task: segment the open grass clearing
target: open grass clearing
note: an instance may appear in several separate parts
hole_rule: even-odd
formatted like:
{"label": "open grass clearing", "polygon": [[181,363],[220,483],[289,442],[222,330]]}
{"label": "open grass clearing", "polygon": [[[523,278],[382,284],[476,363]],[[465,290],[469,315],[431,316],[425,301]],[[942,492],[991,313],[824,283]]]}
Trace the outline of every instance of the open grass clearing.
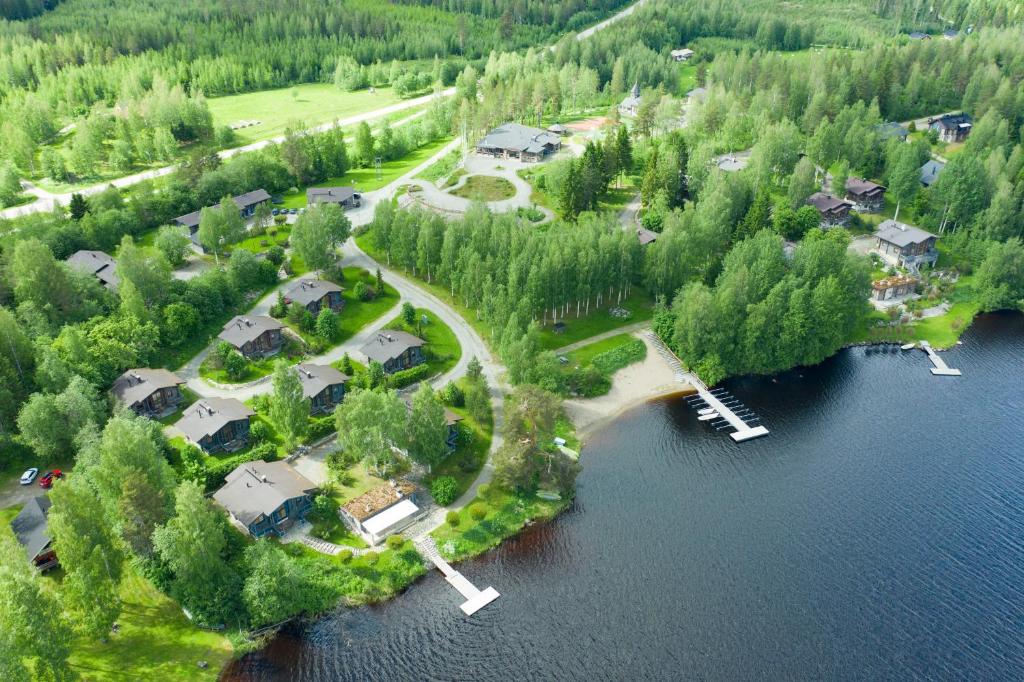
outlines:
{"label": "open grass clearing", "polygon": [[[634,286],[629,296],[624,297],[620,303],[616,303],[614,295],[597,310],[592,305],[590,315],[583,314],[576,318],[574,305],[568,316],[558,320],[565,323],[565,330],[562,334],[555,333],[550,322],[540,330],[540,346],[545,349],[554,349],[569,345],[606,332],[639,322],[651,319],[653,312],[653,301],[644,289]],[[623,308],[631,313],[628,318],[615,317],[609,311],[615,308]]]}
{"label": "open grass clearing", "polygon": [[451,190],[451,194],[468,199],[482,201],[499,201],[509,199],[515,196],[516,190],[514,185],[505,178],[482,175],[472,175],[467,177],[465,183],[457,189]]}
{"label": "open grass clearing", "polygon": [[288,127],[299,125],[304,128],[352,117],[396,104],[402,100],[389,88],[377,88],[373,93],[368,89],[351,92],[341,90],[333,84],[307,83],[284,88],[211,98],[207,100],[216,128],[227,126],[244,121],[258,121],[259,124],[236,129],[235,134],[240,145],[282,135]]}

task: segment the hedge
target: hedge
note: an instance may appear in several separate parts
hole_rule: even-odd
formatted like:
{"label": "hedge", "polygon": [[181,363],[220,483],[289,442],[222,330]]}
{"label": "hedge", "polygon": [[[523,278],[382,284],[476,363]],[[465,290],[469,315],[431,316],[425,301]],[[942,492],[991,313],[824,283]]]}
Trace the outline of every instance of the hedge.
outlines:
{"label": "hedge", "polygon": [[401,388],[424,380],[428,378],[431,370],[429,365],[425,364],[421,364],[409,369],[399,371],[390,375],[388,379],[388,385],[393,388]]}
{"label": "hedge", "polygon": [[592,361],[592,365],[603,374],[607,376],[622,368],[645,359],[646,355],[646,345],[640,339],[634,339],[624,344],[595,356]]}

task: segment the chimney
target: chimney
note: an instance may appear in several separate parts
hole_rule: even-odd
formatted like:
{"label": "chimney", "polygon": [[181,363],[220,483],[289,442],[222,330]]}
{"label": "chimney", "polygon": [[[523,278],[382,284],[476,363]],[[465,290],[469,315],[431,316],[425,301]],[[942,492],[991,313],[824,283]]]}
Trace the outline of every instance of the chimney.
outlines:
{"label": "chimney", "polygon": [[261,482],[265,483],[267,482],[267,478],[266,475],[260,475],[260,478]]}

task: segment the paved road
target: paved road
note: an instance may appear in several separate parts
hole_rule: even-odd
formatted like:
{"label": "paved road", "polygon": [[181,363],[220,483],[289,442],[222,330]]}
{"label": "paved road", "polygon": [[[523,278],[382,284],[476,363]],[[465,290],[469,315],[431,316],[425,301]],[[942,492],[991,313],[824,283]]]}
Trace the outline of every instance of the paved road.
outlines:
{"label": "paved road", "polygon": [[605,29],[610,25],[628,16],[641,6],[646,4],[647,0],[637,0],[635,3],[609,18],[589,28],[582,31],[577,34],[577,40],[581,41],[589,37],[598,31]]}
{"label": "paved road", "polygon": [[[429,103],[435,95],[431,94],[399,102],[389,106],[319,125],[309,129],[310,132],[321,132],[337,127],[347,127],[361,122],[373,120]],[[31,213],[52,210],[55,204],[66,205],[70,203],[72,192],[53,193],[26,182],[26,191],[40,198],[34,202],[0,211],[0,218],[11,218]],[[82,189],[77,192],[84,195],[91,195],[101,192],[111,185],[120,188],[168,175],[176,170],[177,164],[141,172],[97,184]],[[223,160],[241,153],[255,151],[284,140],[284,135],[221,151],[217,153]],[[440,96],[447,97],[455,93],[455,88],[449,88],[436,93]]]}

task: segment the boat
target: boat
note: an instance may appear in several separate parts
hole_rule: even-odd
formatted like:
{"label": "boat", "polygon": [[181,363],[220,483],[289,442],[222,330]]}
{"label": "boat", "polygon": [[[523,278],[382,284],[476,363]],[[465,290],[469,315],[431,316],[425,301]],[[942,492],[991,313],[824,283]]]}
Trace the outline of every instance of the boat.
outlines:
{"label": "boat", "polygon": [[698,410],[698,414],[701,415],[706,415],[715,412],[715,408],[708,407]]}
{"label": "boat", "polygon": [[901,350],[909,350],[913,349],[917,346],[916,342],[911,342],[913,343],[908,343],[901,346]]}
{"label": "boat", "polygon": [[719,418],[720,415],[716,412],[713,412],[699,416],[698,419],[700,421],[707,421]]}

